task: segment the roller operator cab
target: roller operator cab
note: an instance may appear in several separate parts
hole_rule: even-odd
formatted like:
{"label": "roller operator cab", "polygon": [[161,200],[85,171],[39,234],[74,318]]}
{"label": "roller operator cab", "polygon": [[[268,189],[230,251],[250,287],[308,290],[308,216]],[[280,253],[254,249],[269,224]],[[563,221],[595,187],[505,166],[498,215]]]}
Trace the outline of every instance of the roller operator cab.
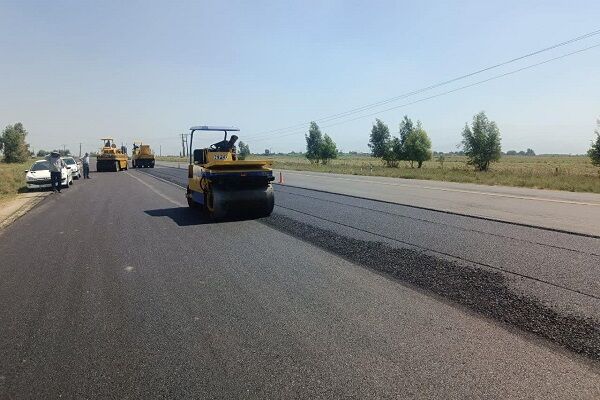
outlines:
{"label": "roller operator cab", "polygon": [[122,147],[118,149],[112,138],[102,138],[103,146],[97,156],[97,171],[99,172],[127,170],[128,168],[128,158],[126,148]]}
{"label": "roller operator cab", "polygon": [[[228,139],[228,132],[239,131],[237,128],[227,127],[198,126],[190,128],[190,159],[188,173],[187,201],[189,206],[193,208],[202,208],[215,219],[221,219],[236,215],[255,217],[262,217],[270,215],[274,206],[274,195],[271,183],[274,179],[270,160],[238,160],[235,145],[238,138],[235,134]],[[224,139],[211,145],[207,148],[194,149],[193,145],[194,135],[206,131],[217,131],[224,132]]]}

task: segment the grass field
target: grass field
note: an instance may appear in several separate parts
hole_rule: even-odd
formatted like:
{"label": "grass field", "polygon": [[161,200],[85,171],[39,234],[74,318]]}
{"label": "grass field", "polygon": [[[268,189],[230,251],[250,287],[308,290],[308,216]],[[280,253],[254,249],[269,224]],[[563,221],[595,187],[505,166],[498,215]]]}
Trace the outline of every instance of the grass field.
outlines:
{"label": "grass field", "polygon": [[25,170],[30,168],[34,160],[23,163],[7,164],[1,161],[0,162],[0,201],[5,201],[15,196],[20,192],[26,191]]}
{"label": "grass field", "polygon": [[[503,156],[500,162],[493,164],[490,171],[478,172],[466,164],[466,158],[461,156],[447,156],[443,168],[438,161],[426,161],[421,169],[411,168],[407,163],[403,163],[397,168],[386,168],[380,160],[365,156],[354,156],[344,155],[326,165],[311,164],[303,155],[280,155],[268,157],[262,156],[252,156],[252,158],[267,158],[273,160],[275,168],[306,171],[325,172],[344,174],[384,176],[390,177],[484,184],[584,192],[600,193],[600,176],[599,169],[593,166],[587,156]],[[186,159],[178,157],[161,157],[166,161],[179,161],[185,163]]]}

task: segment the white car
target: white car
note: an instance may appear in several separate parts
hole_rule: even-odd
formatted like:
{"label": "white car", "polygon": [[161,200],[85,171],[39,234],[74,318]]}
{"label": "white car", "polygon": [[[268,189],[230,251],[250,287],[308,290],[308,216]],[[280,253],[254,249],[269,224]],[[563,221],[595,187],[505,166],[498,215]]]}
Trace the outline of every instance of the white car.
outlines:
{"label": "white car", "polygon": [[[49,167],[49,161],[45,160],[39,160],[34,163],[29,170],[26,170],[26,180],[27,188],[31,190],[45,188],[51,188],[51,181]],[[67,188],[73,183],[73,176],[70,170],[70,167],[62,167],[61,176],[62,174],[61,186]]]}
{"label": "white car", "polygon": [[63,160],[67,165],[67,166],[71,168],[71,172],[74,179],[79,179],[81,176],[81,169],[76,161],[73,157],[61,157]]}

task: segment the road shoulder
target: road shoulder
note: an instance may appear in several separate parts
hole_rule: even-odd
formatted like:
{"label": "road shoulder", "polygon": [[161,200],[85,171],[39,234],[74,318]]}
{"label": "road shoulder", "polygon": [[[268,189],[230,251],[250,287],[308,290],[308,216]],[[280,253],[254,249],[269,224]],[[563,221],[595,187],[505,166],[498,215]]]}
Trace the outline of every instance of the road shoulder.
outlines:
{"label": "road shoulder", "polygon": [[0,230],[3,229],[19,218],[24,215],[51,193],[44,190],[44,192],[30,192],[18,194],[15,198],[12,198],[5,201],[0,201]]}

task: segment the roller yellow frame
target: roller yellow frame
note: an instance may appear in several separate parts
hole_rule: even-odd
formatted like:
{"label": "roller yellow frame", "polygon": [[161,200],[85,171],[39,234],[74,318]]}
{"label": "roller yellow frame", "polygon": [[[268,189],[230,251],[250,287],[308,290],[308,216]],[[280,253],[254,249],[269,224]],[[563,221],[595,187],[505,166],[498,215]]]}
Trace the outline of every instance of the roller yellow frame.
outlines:
{"label": "roller yellow frame", "polygon": [[[262,217],[270,215],[274,206],[274,195],[271,183],[274,179],[272,169],[272,162],[268,160],[238,160],[235,143],[239,137],[233,135],[228,139],[228,132],[236,132],[240,129],[232,127],[196,126],[189,129],[191,133],[189,147],[188,185],[186,195],[189,206],[193,208],[201,208],[217,219],[225,218],[233,214],[257,217]],[[206,148],[200,149],[194,149],[193,145],[194,133],[200,131],[219,131],[224,132],[224,139]]]}
{"label": "roller yellow frame", "polygon": [[127,170],[128,168],[128,155],[115,145],[113,138],[107,137],[109,138],[102,138],[103,146],[97,156],[96,163],[98,173],[99,172]]}
{"label": "roller yellow frame", "polygon": [[131,161],[132,168],[154,168],[155,164],[155,156],[151,149],[149,145],[144,144],[140,141],[134,141],[133,144],[132,154]]}

